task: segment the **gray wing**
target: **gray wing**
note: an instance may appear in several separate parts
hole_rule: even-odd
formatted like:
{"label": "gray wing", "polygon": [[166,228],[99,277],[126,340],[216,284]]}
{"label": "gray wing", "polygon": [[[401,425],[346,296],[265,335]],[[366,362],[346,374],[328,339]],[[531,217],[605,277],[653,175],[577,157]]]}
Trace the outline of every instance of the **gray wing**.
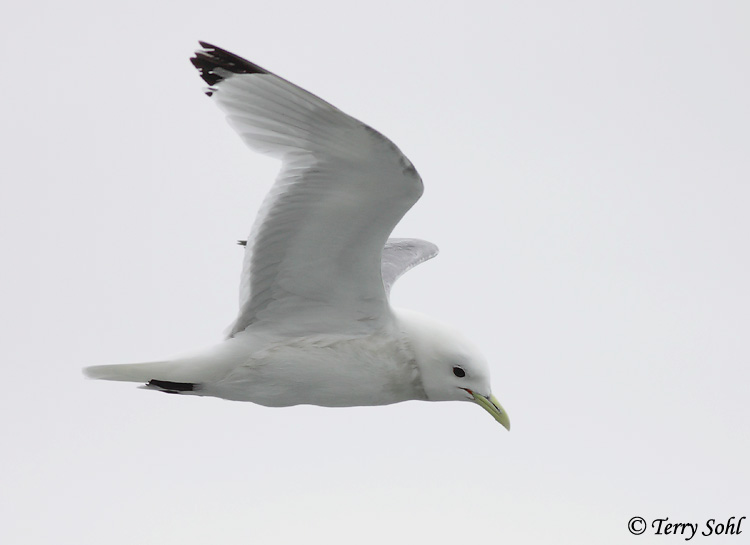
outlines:
{"label": "gray wing", "polygon": [[392,286],[402,275],[416,266],[438,255],[438,248],[434,243],[418,239],[392,238],[387,241],[384,247],[381,260],[381,273],[386,294],[389,294]]}
{"label": "gray wing", "polygon": [[380,271],[381,253],[394,226],[422,194],[422,181],[411,163],[387,138],[314,95],[244,59],[204,42],[192,61],[210,87],[207,94],[225,112],[230,123],[249,147],[281,159],[283,168],[263,204],[247,242],[240,289],[240,312],[228,333],[230,337],[248,327],[273,329],[277,334],[290,335],[331,332],[360,334],[379,328],[392,319]]}

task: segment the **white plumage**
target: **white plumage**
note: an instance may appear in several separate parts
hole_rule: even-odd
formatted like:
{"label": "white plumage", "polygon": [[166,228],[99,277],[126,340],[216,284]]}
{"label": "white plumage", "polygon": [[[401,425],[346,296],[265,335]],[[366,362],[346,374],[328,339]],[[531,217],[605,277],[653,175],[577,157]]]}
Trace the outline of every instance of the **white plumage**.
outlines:
{"label": "white plumage", "polygon": [[508,428],[508,416],[490,392],[488,368],[481,355],[458,334],[428,318],[410,312],[394,310],[387,300],[391,285],[406,271],[437,254],[434,244],[414,239],[387,239],[396,224],[422,194],[423,184],[411,162],[386,137],[312,94],[250,62],[204,42],[192,61],[210,87],[207,92],[249,147],[282,160],[282,169],[261,207],[246,245],[240,288],[239,312],[224,342],[186,357],[160,362],[89,367],[85,371],[91,378],[143,382],[150,388],[182,394],[207,395],[277,407],[303,403],[327,406],[381,405],[407,400],[474,400]]}

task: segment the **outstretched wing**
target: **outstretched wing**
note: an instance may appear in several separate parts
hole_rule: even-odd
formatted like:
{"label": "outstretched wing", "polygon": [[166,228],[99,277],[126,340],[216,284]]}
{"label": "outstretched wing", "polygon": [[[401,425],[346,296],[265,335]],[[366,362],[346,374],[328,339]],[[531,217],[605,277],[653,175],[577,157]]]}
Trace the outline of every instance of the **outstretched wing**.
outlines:
{"label": "outstretched wing", "polygon": [[240,288],[240,312],[228,335],[232,336],[251,325],[255,328],[271,326],[290,335],[319,332],[366,333],[392,319],[381,274],[381,253],[393,227],[422,194],[422,181],[411,163],[386,137],[312,94],[250,62],[203,41],[192,61],[210,87],[207,93],[227,115],[228,121],[250,148],[282,159],[281,173],[263,203],[247,243]]}
{"label": "outstretched wing", "polygon": [[382,253],[381,270],[384,287],[388,295],[392,286],[402,275],[416,266],[438,255],[438,248],[434,243],[418,239],[392,238],[387,241]]}

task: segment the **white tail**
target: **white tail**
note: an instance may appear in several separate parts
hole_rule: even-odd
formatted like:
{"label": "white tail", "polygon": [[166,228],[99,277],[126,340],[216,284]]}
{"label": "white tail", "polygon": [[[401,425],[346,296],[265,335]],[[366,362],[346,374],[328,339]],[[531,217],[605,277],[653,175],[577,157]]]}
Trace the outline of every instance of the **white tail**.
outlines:
{"label": "white tail", "polygon": [[197,384],[216,381],[223,376],[231,369],[243,363],[247,358],[248,347],[246,340],[234,338],[212,346],[168,360],[155,362],[93,366],[84,368],[83,372],[88,377],[94,379],[146,383],[150,381],[161,381]]}
{"label": "white tail", "polygon": [[182,374],[175,362],[157,362],[126,364],[104,365],[87,367],[82,370],[88,378],[105,380],[134,382],[145,383],[154,379],[175,381],[178,375]]}

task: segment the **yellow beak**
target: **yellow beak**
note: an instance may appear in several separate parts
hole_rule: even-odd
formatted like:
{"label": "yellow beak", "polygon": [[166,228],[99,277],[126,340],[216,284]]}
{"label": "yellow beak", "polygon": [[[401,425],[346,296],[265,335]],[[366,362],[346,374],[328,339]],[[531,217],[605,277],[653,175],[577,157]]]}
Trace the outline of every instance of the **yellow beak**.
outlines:
{"label": "yellow beak", "polygon": [[474,398],[476,403],[483,407],[486,410],[504,427],[510,432],[510,421],[508,415],[494,395],[487,397],[472,391],[471,393]]}

